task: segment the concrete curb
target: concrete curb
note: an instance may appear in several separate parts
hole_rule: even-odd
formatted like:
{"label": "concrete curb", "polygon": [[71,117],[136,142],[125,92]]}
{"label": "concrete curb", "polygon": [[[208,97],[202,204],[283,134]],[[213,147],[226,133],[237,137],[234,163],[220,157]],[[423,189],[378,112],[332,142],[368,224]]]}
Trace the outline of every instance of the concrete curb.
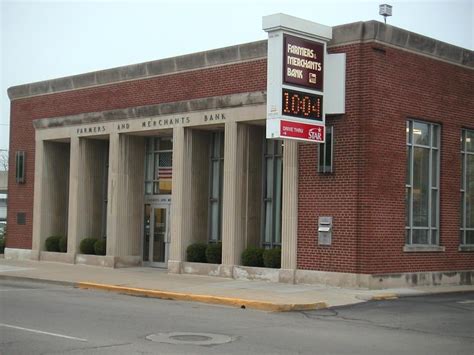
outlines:
{"label": "concrete curb", "polygon": [[380,294],[374,295],[370,297],[370,300],[376,301],[387,300],[391,300],[398,299],[399,297],[399,295],[395,293],[388,293],[384,294]]}
{"label": "concrete curb", "polygon": [[119,286],[86,282],[78,282],[75,287],[83,289],[103,290],[123,294],[171,300],[188,301],[223,305],[241,308],[248,308],[266,311],[280,312],[295,311],[303,311],[327,308],[326,302],[320,302],[304,304],[296,304],[274,303],[270,302],[218,296],[204,295],[155,290]]}

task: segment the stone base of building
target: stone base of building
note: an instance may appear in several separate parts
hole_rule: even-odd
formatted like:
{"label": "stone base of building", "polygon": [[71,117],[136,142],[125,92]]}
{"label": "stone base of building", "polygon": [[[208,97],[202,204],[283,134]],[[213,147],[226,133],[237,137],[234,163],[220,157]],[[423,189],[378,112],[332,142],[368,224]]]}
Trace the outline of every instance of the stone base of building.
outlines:
{"label": "stone base of building", "polygon": [[420,272],[414,273],[382,274],[378,275],[332,272],[309,270],[275,269],[234,265],[223,265],[199,263],[181,262],[174,262],[173,267],[169,269],[169,273],[178,273],[225,277],[240,280],[258,280],[262,281],[301,284],[317,284],[337,287],[379,289],[425,286],[443,286],[466,285],[474,285],[474,270],[458,271]]}
{"label": "stone base of building", "polygon": [[447,271],[429,272],[407,273],[393,274],[371,275],[368,281],[368,288],[373,289],[393,288],[402,287],[429,286],[469,285],[474,285],[474,270],[465,270],[463,271]]}
{"label": "stone base of building", "polygon": [[141,266],[142,262],[141,257],[137,256],[120,256],[122,257],[114,256],[88,255],[83,254],[75,254],[75,263],[78,264],[116,268],[130,267],[137,266]]}
{"label": "stone base of building", "polygon": [[89,255],[83,254],[67,253],[40,251],[27,249],[5,248],[5,259],[14,260],[33,260],[51,262],[97,266],[115,268],[138,266],[142,265],[141,257],[137,256],[124,256],[120,257],[114,256]]}
{"label": "stone base of building", "polygon": [[54,262],[59,262],[73,264],[75,263],[75,256],[74,254],[55,252],[41,251],[39,254],[39,260],[43,261]]}
{"label": "stone base of building", "polygon": [[[168,273],[177,273],[223,277],[239,280],[255,280],[296,284],[317,284],[337,287],[379,289],[425,286],[441,286],[474,285],[474,270],[419,272],[413,273],[375,274],[363,274],[332,272],[310,270],[276,269],[235,265],[212,264],[174,261],[169,260],[168,265]],[[38,260],[42,261],[89,265],[114,268],[137,266],[142,266],[141,256],[131,256],[119,257],[61,253],[12,248],[5,248],[4,258],[8,260]]]}
{"label": "stone base of building", "polygon": [[29,249],[10,248],[6,247],[4,251],[4,258],[8,260],[31,260],[32,256],[31,250]]}

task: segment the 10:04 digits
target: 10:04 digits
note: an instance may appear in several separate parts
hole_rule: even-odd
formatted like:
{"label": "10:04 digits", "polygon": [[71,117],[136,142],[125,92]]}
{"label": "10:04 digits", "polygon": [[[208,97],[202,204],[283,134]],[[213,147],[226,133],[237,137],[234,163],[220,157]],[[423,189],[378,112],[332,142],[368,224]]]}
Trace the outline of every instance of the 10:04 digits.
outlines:
{"label": "10:04 digits", "polygon": [[283,89],[282,102],[282,114],[284,115],[314,120],[322,120],[322,96],[291,90]]}

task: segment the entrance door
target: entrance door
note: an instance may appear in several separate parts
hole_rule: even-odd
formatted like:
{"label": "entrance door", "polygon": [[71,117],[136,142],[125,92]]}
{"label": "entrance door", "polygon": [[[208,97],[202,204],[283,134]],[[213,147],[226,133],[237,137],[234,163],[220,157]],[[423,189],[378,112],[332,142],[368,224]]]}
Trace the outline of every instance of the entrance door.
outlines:
{"label": "entrance door", "polygon": [[145,230],[143,250],[143,260],[147,265],[159,267],[167,267],[169,244],[170,240],[169,237],[170,233],[169,226],[169,205],[145,205]]}

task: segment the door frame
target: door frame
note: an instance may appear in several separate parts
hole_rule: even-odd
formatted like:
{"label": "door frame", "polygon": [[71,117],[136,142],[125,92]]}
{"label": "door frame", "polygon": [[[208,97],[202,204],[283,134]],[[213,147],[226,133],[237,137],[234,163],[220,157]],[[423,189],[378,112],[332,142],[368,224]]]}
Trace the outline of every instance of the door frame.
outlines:
{"label": "door frame", "polygon": [[[170,233],[170,209],[171,205],[169,203],[157,202],[153,202],[149,201],[151,202],[145,204],[150,205],[150,231],[148,249],[148,261],[143,261],[143,265],[146,266],[161,268],[167,268],[168,259],[169,257]],[[153,251],[155,219],[154,209],[166,209],[166,222],[165,239],[164,262],[153,262]],[[145,233],[143,233],[142,244],[142,251],[144,247],[145,237]]]}

